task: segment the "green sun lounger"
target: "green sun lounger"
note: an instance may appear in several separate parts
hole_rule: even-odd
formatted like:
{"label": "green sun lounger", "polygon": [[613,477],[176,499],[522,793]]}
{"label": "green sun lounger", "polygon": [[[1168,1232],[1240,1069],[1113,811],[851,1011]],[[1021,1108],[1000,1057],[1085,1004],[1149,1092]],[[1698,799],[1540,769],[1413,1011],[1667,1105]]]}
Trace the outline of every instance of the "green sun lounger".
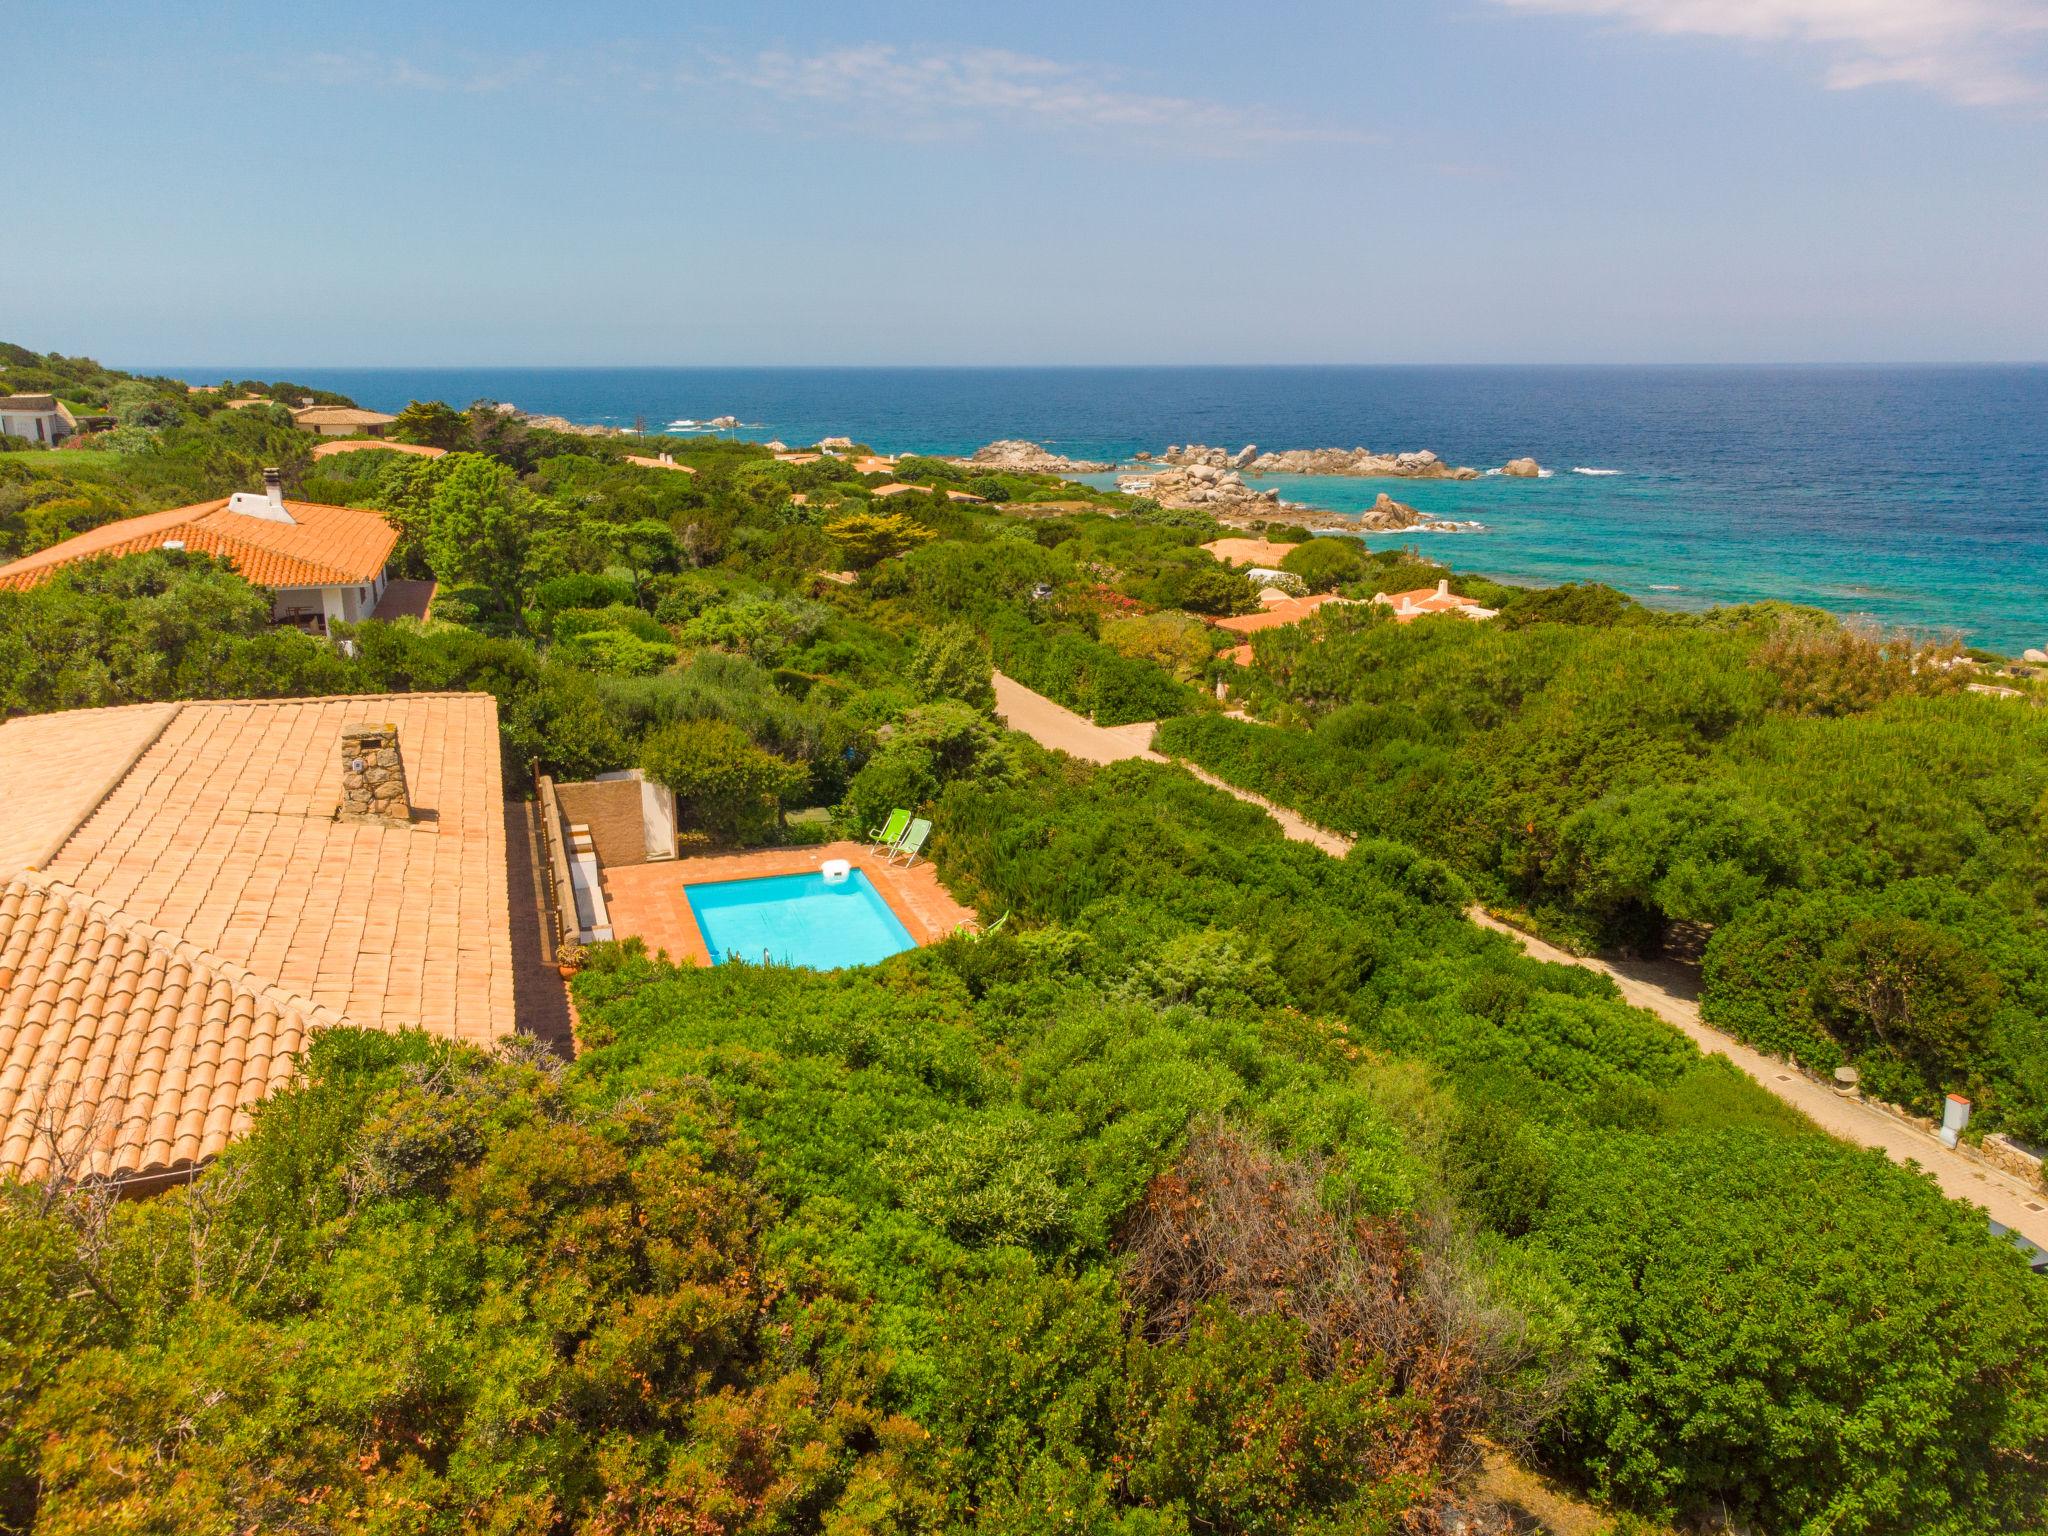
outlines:
{"label": "green sun lounger", "polygon": [[897,809],[892,811],[883,828],[870,833],[870,840],[875,853],[891,852],[901,840],[911,820],[911,812],[906,809]]}
{"label": "green sun lounger", "polygon": [[889,855],[887,862],[892,865],[901,860],[906,869],[914,864],[932,829],[932,823],[928,820],[919,818],[912,821],[902,840]]}

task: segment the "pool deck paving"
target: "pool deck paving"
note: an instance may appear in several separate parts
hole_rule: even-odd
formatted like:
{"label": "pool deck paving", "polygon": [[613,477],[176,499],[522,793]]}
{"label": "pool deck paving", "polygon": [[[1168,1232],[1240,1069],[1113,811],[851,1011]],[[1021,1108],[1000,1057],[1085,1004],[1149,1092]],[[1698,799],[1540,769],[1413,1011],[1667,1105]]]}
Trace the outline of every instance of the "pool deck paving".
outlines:
{"label": "pool deck paving", "polygon": [[[1507,924],[1475,905],[1466,914],[1476,924],[1508,936],[1536,959],[1583,967],[1607,975],[1627,1002],[1650,1011],[1682,1031],[1703,1053],[1722,1055],[1769,1092],[1839,1139],[1882,1152],[1891,1161],[1927,1172],[1948,1196],[1977,1206],[1999,1222],[2048,1249],[2048,1191],[1966,1151],[1950,1149],[1919,1126],[1860,1099],[1846,1098],[1795,1068],[1746,1045],[1701,1020],[1695,982],[1687,968],[1669,963],[1614,960],[1574,955]],[[998,713],[1008,725],[1047,746],[1099,764],[1134,758],[1177,765],[1204,782],[1268,812],[1286,836],[1342,858],[1352,841],[1185,761],[1168,758],[1151,749],[1152,724],[1105,729],[998,673],[995,678]]]}
{"label": "pool deck paving", "polygon": [[647,864],[606,866],[601,875],[614,933],[620,938],[637,937],[678,964],[711,965],[711,957],[683,891],[688,885],[818,872],[827,860],[843,858],[865,873],[877,892],[919,946],[943,939],[965,923],[979,922],[974,910],[957,902],[939,881],[933,864],[921,858],[914,866],[890,865],[867,844],[843,841],[824,845],[696,856]]}

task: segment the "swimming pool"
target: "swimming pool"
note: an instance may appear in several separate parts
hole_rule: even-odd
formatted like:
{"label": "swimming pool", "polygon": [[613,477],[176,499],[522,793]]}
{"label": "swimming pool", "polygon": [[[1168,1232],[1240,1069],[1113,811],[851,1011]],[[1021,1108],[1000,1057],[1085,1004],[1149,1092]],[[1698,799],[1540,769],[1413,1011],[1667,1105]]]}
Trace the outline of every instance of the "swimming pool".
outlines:
{"label": "swimming pool", "polygon": [[757,963],[764,961],[823,970],[874,963],[914,946],[914,940],[862,871],[854,868],[842,881],[829,882],[818,872],[688,885],[683,891],[714,965],[736,959]]}

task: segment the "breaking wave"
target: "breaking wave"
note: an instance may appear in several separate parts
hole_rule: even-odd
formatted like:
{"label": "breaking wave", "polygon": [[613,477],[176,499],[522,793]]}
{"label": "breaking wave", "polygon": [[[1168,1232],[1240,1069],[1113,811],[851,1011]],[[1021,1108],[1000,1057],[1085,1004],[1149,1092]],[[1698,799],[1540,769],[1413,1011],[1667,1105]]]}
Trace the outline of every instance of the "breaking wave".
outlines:
{"label": "breaking wave", "polygon": [[1574,467],[1571,472],[1577,475],[1593,476],[1602,477],[1623,475],[1624,471],[1618,469],[1587,467]]}

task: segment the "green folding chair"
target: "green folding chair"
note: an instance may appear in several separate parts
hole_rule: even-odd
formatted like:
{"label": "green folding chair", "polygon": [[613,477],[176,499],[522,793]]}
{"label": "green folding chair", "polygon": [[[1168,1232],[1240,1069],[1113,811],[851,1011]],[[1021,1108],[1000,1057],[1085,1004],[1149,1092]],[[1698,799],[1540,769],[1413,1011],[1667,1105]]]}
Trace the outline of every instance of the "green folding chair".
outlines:
{"label": "green folding chair", "polygon": [[897,809],[892,811],[883,828],[870,833],[872,851],[878,853],[891,852],[900,841],[911,820],[911,812],[906,809]]}
{"label": "green folding chair", "polygon": [[887,863],[893,865],[901,860],[905,868],[913,866],[932,829],[932,822],[921,818],[912,821],[902,840],[888,856]]}

